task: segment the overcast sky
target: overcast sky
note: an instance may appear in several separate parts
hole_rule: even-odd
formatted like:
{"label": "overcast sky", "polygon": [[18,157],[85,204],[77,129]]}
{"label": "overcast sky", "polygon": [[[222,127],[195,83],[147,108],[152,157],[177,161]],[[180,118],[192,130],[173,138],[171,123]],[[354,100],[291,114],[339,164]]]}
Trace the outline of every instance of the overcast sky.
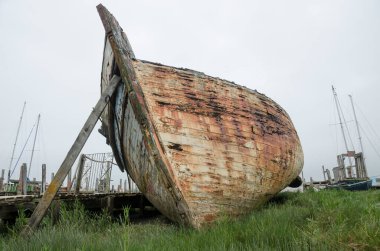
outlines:
{"label": "overcast sky", "polygon": [[[357,115],[363,129],[364,150],[370,176],[380,175],[380,105],[380,1],[320,1],[164,1],[139,1],[104,1],[103,3],[117,19],[126,32],[137,58],[173,66],[193,69],[249,87],[267,95],[281,105],[289,114],[298,132],[305,155],[304,174],[307,179],[312,176],[316,179],[322,179],[321,165],[330,168],[336,166],[336,155],[345,151],[339,129],[331,88],[332,83],[336,88],[349,126],[355,150],[360,150],[354,125],[348,94],[352,94],[357,108]],[[15,157],[17,158],[37,117],[41,112],[41,122],[31,176],[39,179],[41,163],[47,163],[49,173],[57,170],[100,95],[100,78],[104,38],[104,30],[96,10],[97,1],[22,1],[0,0],[0,116],[0,169],[8,169],[23,102],[27,102],[25,113]],[[105,140],[97,131],[98,125],[84,148],[83,153],[108,152],[111,148],[105,144]],[[28,163],[32,147],[33,135],[20,162]],[[17,168],[14,177],[19,173]]]}

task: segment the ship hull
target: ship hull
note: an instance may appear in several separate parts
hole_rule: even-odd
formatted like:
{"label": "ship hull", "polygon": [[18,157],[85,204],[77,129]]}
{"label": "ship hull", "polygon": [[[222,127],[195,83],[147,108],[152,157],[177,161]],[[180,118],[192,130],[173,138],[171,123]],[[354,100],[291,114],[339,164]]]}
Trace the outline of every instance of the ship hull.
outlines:
{"label": "ship hull", "polygon": [[166,66],[136,59],[125,35],[116,21],[103,7],[98,7],[106,32],[101,89],[106,87],[113,75],[121,75],[124,84],[118,87],[102,117],[102,130],[112,148],[120,168],[127,171],[140,190],[155,207],[173,221],[198,228],[223,216],[237,216],[247,214],[264,203],[292,182],[298,176],[303,166],[303,155],[301,145],[295,129],[287,113],[274,101],[260,93],[224,80],[208,76],[200,72]]}

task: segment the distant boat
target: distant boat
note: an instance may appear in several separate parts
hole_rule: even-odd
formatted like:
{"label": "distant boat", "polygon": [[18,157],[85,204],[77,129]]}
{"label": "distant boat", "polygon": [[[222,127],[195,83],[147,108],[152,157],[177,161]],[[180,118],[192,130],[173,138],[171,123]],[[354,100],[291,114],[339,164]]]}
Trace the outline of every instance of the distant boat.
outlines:
{"label": "distant boat", "polygon": [[[372,181],[368,177],[367,170],[364,158],[363,147],[360,134],[359,126],[356,115],[351,95],[349,95],[352,107],[358,134],[359,138],[360,145],[362,150],[361,152],[356,152],[349,149],[347,142],[346,135],[344,129],[346,126],[346,121],[342,112],[335,88],[332,85],[332,90],[337,111],[343,139],[345,146],[347,152],[339,155],[337,157],[338,166],[332,169],[334,175],[334,179],[331,178],[330,171],[323,168],[324,177],[327,172],[328,180],[327,189],[343,189],[352,191],[367,190],[372,187]],[[349,166],[345,166],[345,161],[346,157],[349,161]],[[356,170],[354,175],[353,170]]]}
{"label": "distant boat", "polygon": [[362,191],[369,190],[371,187],[372,189],[372,180],[368,179],[346,179],[336,183],[326,186],[327,189],[340,189],[352,191]]}
{"label": "distant boat", "polygon": [[172,67],[136,59],[129,42],[115,18],[100,4],[98,10],[106,31],[101,78],[101,87],[103,91],[115,74],[121,76],[123,84],[119,85],[102,116],[102,127],[100,131],[107,139],[112,148],[119,167],[128,172],[140,190],[155,207],[170,219],[181,224],[198,228],[223,216],[239,216],[250,212],[267,201],[295,180],[293,184],[299,181],[298,176],[303,166],[303,154],[299,138],[288,114],[274,101],[260,93],[222,79],[211,77],[193,70]]}

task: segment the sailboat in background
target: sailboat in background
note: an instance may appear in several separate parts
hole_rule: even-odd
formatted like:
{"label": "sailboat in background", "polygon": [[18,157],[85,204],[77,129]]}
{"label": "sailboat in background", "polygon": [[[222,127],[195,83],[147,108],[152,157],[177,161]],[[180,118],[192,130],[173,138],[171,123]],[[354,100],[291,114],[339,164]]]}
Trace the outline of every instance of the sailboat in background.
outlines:
{"label": "sailboat in background", "polygon": [[[34,131],[34,138],[30,157],[28,165],[24,162],[23,166],[27,167],[25,175],[29,183],[30,173],[32,166],[35,149],[36,143],[40,122],[41,115],[38,114],[37,120],[27,135],[26,141],[23,145],[21,150],[17,157],[15,157],[16,149],[22,125],[26,104],[24,101],[23,107],[19,121],[16,135],[12,150],[12,154],[10,160],[9,167],[7,175],[7,181],[5,182],[4,174],[5,172],[4,168],[0,177],[0,192],[11,193],[15,193],[17,189],[18,185],[20,181],[20,178],[12,179],[17,172],[15,172],[17,168],[23,169],[20,165],[20,160],[22,163],[22,159],[26,157],[25,154],[26,148]],[[27,184],[30,185],[27,189],[30,190],[34,189],[33,184]],[[20,175],[21,178],[21,172]]]}
{"label": "sailboat in background", "polygon": [[[353,102],[352,96],[349,95],[353,112],[361,149],[361,152],[356,152],[348,147],[347,139],[344,128],[345,126],[348,133],[347,123],[340,105],[336,91],[333,85],[332,90],[337,111],[341,130],[345,147],[346,153],[341,154],[337,155],[337,160],[338,166],[332,169],[334,177],[334,179],[331,178],[330,169],[323,170],[323,174],[328,177],[328,184],[326,188],[335,189],[358,190],[367,190],[371,188],[372,181],[368,178],[367,170],[364,157],[363,146],[358,122]],[[348,165],[346,166],[345,162],[346,158],[348,161]]]}

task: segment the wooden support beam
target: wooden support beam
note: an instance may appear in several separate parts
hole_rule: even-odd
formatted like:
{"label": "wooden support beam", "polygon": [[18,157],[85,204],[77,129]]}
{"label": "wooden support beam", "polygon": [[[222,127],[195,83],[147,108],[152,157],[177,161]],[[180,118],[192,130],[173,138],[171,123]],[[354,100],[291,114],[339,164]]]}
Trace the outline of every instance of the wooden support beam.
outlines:
{"label": "wooden support beam", "polygon": [[36,229],[45,215],[52,201],[59,189],[83,147],[91,133],[104,109],[109,101],[110,98],[116,89],[121,80],[119,76],[114,75],[110,82],[109,86],[105,89],[93,110],[78,135],[75,141],[64,160],[57,172],[54,178],[38,204],[31,217],[28,224],[24,229],[22,233],[24,236],[29,235],[32,231]]}

